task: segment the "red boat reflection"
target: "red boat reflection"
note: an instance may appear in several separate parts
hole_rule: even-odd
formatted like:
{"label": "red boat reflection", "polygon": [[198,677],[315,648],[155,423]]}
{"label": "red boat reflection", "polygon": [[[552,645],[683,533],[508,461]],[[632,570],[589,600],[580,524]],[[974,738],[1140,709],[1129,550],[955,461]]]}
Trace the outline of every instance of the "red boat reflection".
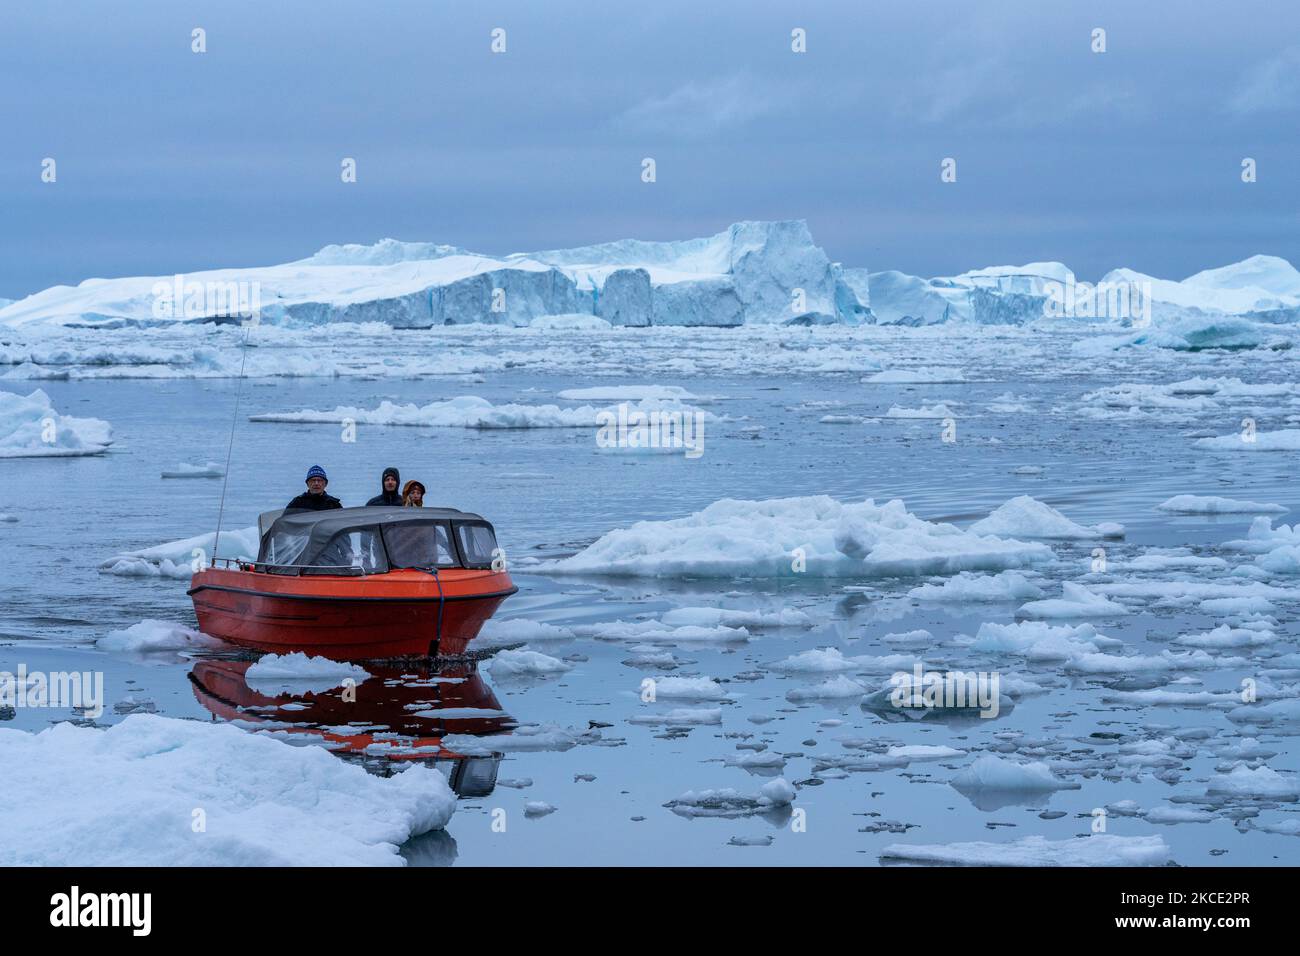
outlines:
{"label": "red boat reflection", "polygon": [[480,736],[507,733],[518,723],[500,709],[500,702],[472,664],[385,666],[368,665],[369,678],[357,684],[321,690],[304,690],[276,682],[251,682],[245,677],[252,661],[207,660],[197,663],[189,675],[197,701],[218,719],[263,724],[277,732],[308,735],[340,755],[360,758],[380,772],[393,761],[421,760],[445,772],[454,791],[460,796],[483,796],[494,790],[501,754],[462,754],[443,745],[443,738],[452,735]]}

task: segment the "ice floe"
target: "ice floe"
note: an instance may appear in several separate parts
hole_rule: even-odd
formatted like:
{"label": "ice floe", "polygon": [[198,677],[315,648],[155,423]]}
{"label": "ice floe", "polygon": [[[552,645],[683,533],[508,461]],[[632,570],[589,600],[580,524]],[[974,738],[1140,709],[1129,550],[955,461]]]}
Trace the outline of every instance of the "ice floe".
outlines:
{"label": "ice floe", "polygon": [[[106,730],[62,723],[36,734],[0,729],[0,760],[26,769],[7,783],[7,796],[14,809],[0,816],[0,862],[9,865],[152,866],[313,866],[402,865],[396,848],[416,835],[446,826],[457,803],[442,773],[417,765],[383,778],[316,747],[297,747],[226,724],[134,713]],[[204,829],[192,827],[194,807],[203,810]]]}
{"label": "ice floe", "polygon": [[923,521],[908,512],[902,502],[845,504],[826,496],[758,501],[722,500],[684,518],[642,522],[608,533],[573,557],[543,563],[539,568],[549,573],[702,577],[811,575],[876,577],[951,574],[966,570],[1002,570],[1052,561],[1051,549],[1040,543],[1002,539],[961,530],[952,525]]}
{"label": "ice floe", "polygon": [[26,396],[0,390],[0,458],[41,457],[63,457],[97,455],[106,452],[113,441],[111,426],[107,422],[94,418],[81,418],[59,414],[52,406],[49,395],[37,388]]}
{"label": "ice floe", "polygon": [[1158,836],[1123,836],[1111,834],[1092,834],[1085,837],[1053,841],[1041,836],[1032,836],[1009,842],[959,842],[947,844],[923,845],[892,844],[881,850],[880,859],[886,863],[894,862],[959,866],[1079,867],[1120,866],[1163,866],[1171,860],[1171,848]]}
{"label": "ice floe", "polygon": [[971,525],[969,530],[977,534],[986,534],[1062,540],[1112,538],[1122,538],[1124,534],[1123,526],[1115,523],[1103,523],[1096,526],[1084,526],[1076,523],[1054,508],[1030,496],[1018,496],[1006,502],[987,517]]}

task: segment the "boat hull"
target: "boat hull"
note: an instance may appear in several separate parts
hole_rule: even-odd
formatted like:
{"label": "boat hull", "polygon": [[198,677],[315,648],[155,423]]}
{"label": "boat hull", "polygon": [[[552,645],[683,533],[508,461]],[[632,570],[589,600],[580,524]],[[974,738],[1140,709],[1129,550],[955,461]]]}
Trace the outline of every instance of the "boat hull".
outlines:
{"label": "boat hull", "polygon": [[257,571],[208,568],[194,574],[189,591],[201,632],[237,645],[282,654],[301,652],[343,661],[410,656],[458,656],[505,599],[517,590],[506,571],[447,569],[435,580],[431,574],[406,570],[368,576],[286,576]]}

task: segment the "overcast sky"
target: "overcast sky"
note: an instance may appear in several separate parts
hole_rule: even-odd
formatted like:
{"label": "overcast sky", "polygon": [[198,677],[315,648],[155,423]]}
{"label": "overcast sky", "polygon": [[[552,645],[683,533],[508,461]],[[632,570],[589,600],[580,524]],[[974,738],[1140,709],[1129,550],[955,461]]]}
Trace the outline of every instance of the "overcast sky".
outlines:
{"label": "overcast sky", "polygon": [[[64,0],[0,5],[0,297],[89,278],[288,262],[330,243],[402,239],[444,242],[494,254],[625,238],[670,239],[712,234],[741,219],[804,218],[831,258],[849,265],[938,276],[987,265],[1061,259],[1089,280],[1121,264],[1172,279],[1261,252],[1300,259],[1300,5],[1256,0],[1058,3],[1027,0],[790,3],[736,0],[454,2],[450,0],[131,0]],[[356,158],[358,182],[340,182],[342,158]],[[944,157],[957,159],[957,182],[939,181]],[[806,29],[807,53],[791,52],[791,29]],[[191,53],[193,28],[206,29],[207,53]],[[645,156],[657,162],[657,183],[640,181]],[[1240,180],[1245,157],[1257,160],[1258,182]],[[45,157],[57,162],[57,183],[40,182]],[[506,30],[506,53],[492,54],[490,32]],[[1092,30],[1105,28],[1107,53],[1092,53]]]}

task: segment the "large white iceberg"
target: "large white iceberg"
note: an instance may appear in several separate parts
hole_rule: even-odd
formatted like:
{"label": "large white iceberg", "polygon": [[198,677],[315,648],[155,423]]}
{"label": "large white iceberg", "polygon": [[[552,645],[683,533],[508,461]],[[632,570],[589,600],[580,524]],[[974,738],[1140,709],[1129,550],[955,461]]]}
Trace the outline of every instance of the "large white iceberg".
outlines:
{"label": "large white iceberg", "polygon": [[639,522],[628,528],[611,531],[574,556],[542,564],[541,569],[553,573],[590,573],[623,576],[752,576],[880,577],[952,574],[969,570],[1004,570],[1050,561],[1053,553],[1046,545],[977,534],[943,523],[929,522],[912,515],[898,499],[878,506],[872,501],[846,504],[824,495],[756,501],[722,499],[697,512],[679,519]]}

